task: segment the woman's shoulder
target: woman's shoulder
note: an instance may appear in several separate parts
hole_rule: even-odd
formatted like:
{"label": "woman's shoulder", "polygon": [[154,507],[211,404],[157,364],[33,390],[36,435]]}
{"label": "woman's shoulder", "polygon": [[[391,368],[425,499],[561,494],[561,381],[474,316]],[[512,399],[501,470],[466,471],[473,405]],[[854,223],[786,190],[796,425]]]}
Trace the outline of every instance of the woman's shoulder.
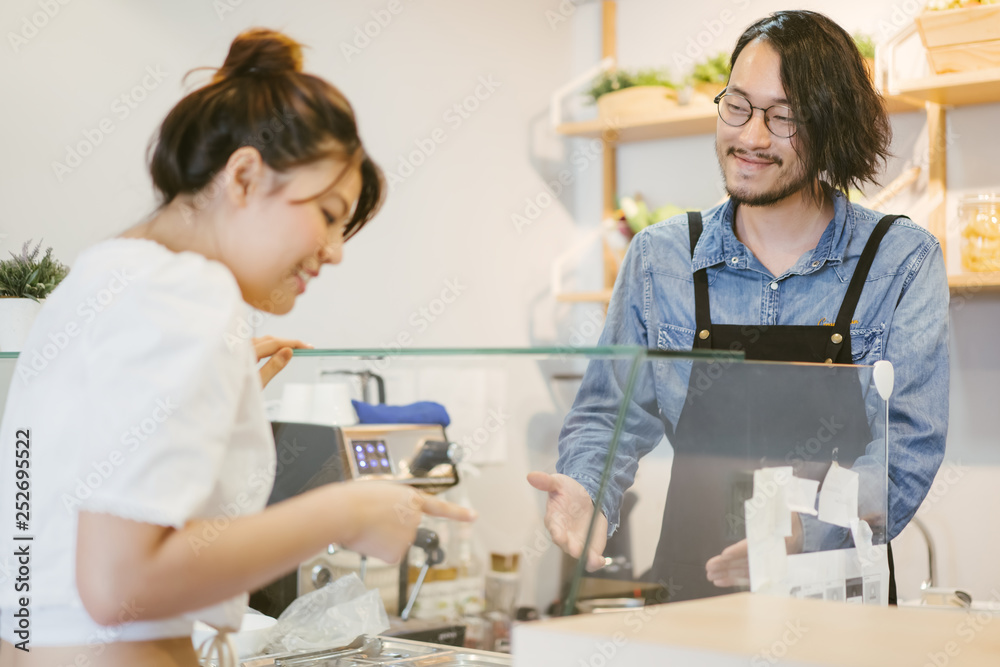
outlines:
{"label": "woman's shoulder", "polygon": [[73,266],[73,273],[80,272],[85,278],[106,277],[126,286],[140,286],[149,289],[163,288],[180,289],[190,286],[200,286],[208,297],[221,291],[231,296],[239,294],[239,288],[232,274],[222,263],[209,259],[198,253],[189,251],[175,252],[150,239],[116,237],[97,243],[82,252]]}
{"label": "woman's shoulder", "polygon": [[193,252],[174,252],[154,241],[134,238],[112,238],[87,248],[79,255],[68,276],[49,299],[53,308],[79,320],[82,327],[97,335],[101,331],[143,328],[157,329],[162,332],[182,328],[191,333],[211,334],[233,326],[234,319],[242,317],[248,309],[235,278],[225,265]]}
{"label": "woman's shoulder", "polygon": [[120,237],[106,240],[85,249],[78,257],[64,283],[67,292],[73,292],[72,297],[83,303],[95,303],[99,306],[111,308],[117,303],[126,303],[143,309],[204,308],[218,308],[229,310],[242,302],[241,292],[235,278],[225,265],[192,251],[175,252],[152,240]]}

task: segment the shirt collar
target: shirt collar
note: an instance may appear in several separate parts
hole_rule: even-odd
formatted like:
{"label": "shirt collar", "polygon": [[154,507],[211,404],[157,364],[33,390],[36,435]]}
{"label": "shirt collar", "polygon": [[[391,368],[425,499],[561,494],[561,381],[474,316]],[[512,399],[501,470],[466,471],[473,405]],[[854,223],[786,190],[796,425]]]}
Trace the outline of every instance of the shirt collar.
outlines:
{"label": "shirt collar", "polygon": [[[707,211],[704,215],[703,231],[692,257],[692,272],[723,263],[731,268],[747,268],[751,253],[742,242],[737,239],[733,230],[733,219],[735,208],[730,198],[721,204]],[[824,263],[842,263],[847,246],[856,224],[856,217],[844,193],[824,185],[834,205],[834,216],[804,267],[795,266],[790,272],[805,273],[817,269]]]}

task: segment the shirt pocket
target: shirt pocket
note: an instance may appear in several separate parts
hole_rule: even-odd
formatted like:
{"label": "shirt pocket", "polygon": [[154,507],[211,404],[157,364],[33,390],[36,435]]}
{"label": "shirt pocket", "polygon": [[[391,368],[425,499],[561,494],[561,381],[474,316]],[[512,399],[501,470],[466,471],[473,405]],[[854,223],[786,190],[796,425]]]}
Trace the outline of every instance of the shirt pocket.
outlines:
{"label": "shirt pocket", "polygon": [[854,328],[850,329],[852,358],[853,364],[870,365],[882,359],[883,351],[883,340],[885,328],[884,324],[876,327],[862,328]]}
{"label": "shirt pocket", "polygon": [[[654,365],[655,389],[660,416],[676,426],[687,393],[692,371],[692,360],[671,358],[669,359],[657,359]],[[657,350],[686,352],[692,350],[695,332],[693,329],[662,323],[657,330]]]}
{"label": "shirt pocket", "polygon": [[657,350],[688,351],[692,349],[695,331],[692,329],[669,324],[661,324],[658,329],[657,344]]}

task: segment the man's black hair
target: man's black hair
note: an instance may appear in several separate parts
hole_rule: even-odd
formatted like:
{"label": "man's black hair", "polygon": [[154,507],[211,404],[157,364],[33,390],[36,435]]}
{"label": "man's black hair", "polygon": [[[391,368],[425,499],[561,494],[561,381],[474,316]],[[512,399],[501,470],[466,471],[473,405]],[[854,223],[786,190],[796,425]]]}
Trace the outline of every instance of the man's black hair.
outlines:
{"label": "man's black hair", "polygon": [[782,84],[798,123],[794,140],[807,175],[823,180],[846,193],[852,185],[860,188],[866,182],[875,183],[890,154],[891,128],[883,99],[873,86],[866,65],[851,36],[831,19],[815,11],[779,11],[750,25],[739,38],[731,57],[731,68],[746,45],[757,39],[766,41],[780,55]]}

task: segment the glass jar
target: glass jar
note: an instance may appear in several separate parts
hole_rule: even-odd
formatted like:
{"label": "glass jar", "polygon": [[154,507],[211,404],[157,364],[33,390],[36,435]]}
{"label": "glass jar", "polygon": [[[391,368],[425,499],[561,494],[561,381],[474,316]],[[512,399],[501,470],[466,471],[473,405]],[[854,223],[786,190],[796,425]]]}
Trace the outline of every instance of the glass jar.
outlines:
{"label": "glass jar", "polygon": [[967,271],[1000,271],[1000,193],[986,193],[961,197],[959,205],[959,219],[961,227],[961,255],[963,268]]}

